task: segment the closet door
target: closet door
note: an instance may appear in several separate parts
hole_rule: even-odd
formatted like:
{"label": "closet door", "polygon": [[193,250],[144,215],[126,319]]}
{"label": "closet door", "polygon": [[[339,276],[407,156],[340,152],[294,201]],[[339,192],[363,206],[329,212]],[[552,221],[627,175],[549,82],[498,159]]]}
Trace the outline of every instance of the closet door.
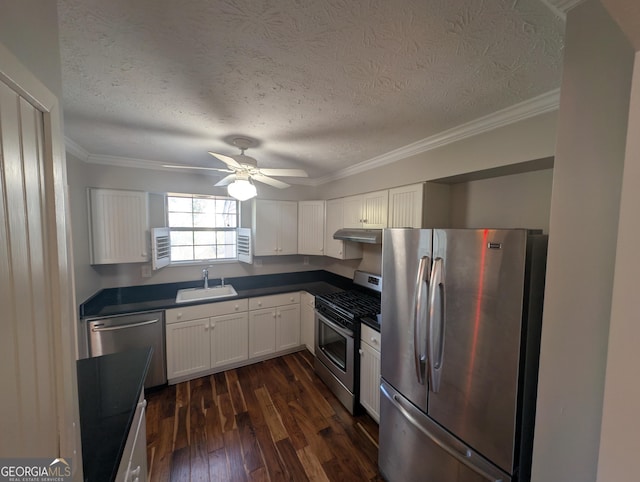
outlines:
{"label": "closet door", "polygon": [[43,114],[4,83],[0,82],[0,275],[4,287],[0,291],[0,305],[2,312],[0,320],[0,380],[4,388],[0,393],[3,434],[0,438],[0,453],[6,456],[57,453],[59,429],[57,421],[55,357],[54,332],[50,308],[53,304],[51,287],[50,248],[57,241],[47,231],[45,200],[44,125]]}

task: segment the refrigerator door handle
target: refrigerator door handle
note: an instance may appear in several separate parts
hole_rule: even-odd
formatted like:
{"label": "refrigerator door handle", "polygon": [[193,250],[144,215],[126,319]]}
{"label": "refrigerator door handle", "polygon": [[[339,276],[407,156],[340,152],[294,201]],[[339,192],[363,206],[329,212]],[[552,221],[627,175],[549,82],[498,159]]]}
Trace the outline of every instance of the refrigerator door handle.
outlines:
{"label": "refrigerator door handle", "polygon": [[430,383],[431,390],[436,394],[439,390],[444,351],[445,321],[445,291],[443,259],[439,257],[434,260],[431,276],[429,300],[429,323],[428,346],[428,352]]}
{"label": "refrigerator door handle", "polygon": [[428,301],[428,295],[425,297],[425,290],[428,294],[429,288],[429,279],[430,275],[429,270],[431,263],[431,259],[427,256],[422,256],[419,261],[418,272],[416,282],[414,299],[415,300],[413,326],[414,360],[417,379],[420,384],[424,384],[426,359],[425,348],[426,343],[425,330],[425,319],[427,314],[427,310],[424,304]]}
{"label": "refrigerator door handle", "polygon": [[412,415],[408,409],[403,406],[402,399],[396,394],[390,395],[383,383],[380,388],[381,392],[410,423],[439,447],[459,462],[463,464],[473,471],[489,481],[494,482],[503,482],[503,478],[497,478],[474,464],[472,460],[472,453],[469,449],[463,448],[458,450],[441,440],[435,435],[428,430]]}

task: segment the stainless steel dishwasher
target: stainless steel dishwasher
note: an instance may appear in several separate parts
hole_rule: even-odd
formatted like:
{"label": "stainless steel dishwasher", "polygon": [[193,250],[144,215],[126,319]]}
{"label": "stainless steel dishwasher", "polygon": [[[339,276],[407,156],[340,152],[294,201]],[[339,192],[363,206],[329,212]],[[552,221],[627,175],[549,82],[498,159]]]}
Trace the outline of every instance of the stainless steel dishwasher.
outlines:
{"label": "stainless steel dishwasher", "polygon": [[165,328],[164,317],[164,311],[148,312],[100,318],[88,318],[89,355],[92,357],[125,351],[125,350],[149,346],[153,348],[151,363],[145,382],[145,388],[155,387],[166,383]]}

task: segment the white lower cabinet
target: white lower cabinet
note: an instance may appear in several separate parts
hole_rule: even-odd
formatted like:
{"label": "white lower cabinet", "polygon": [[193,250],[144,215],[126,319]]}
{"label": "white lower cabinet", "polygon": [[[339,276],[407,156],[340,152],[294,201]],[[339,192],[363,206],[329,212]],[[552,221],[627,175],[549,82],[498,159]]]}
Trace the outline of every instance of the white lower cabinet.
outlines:
{"label": "white lower cabinet", "polygon": [[146,481],[147,477],[147,452],[146,421],[145,417],[147,401],[144,398],[144,392],[141,392],[134,417],[125,445],[122,457],[115,480],[127,482],[133,482]]}
{"label": "white lower cabinet", "polygon": [[235,363],[241,362],[248,359],[248,316],[247,312],[229,314],[210,318],[211,348],[211,364],[212,368],[217,368]]}
{"label": "white lower cabinet", "polygon": [[315,315],[314,311],[315,307],[315,296],[307,292],[301,292],[301,313],[300,317],[301,333],[301,338],[300,342],[312,353],[314,353],[315,339]]}
{"label": "white lower cabinet", "polygon": [[380,333],[363,324],[361,330],[361,346],[359,352],[361,357],[360,374],[360,403],[377,423],[379,422],[380,402],[380,349],[381,343]]}
{"label": "white lower cabinet", "polygon": [[211,366],[211,352],[209,334],[209,318],[204,318],[172,324],[167,324],[166,328],[167,360],[167,376],[169,380],[208,370]]}
{"label": "white lower cabinet", "polygon": [[170,384],[248,364],[253,360],[264,359],[284,353],[290,352],[300,348],[300,292],[295,292],[247,299],[225,301],[214,303],[188,306],[166,310],[166,333],[167,379]]}
{"label": "white lower cabinet", "polygon": [[276,351],[282,351],[300,346],[300,306],[299,302],[295,304],[277,308],[276,327]]}
{"label": "white lower cabinet", "polygon": [[276,338],[276,309],[269,308],[251,311],[249,315],[249,356],[253,358],[270,354],[275,352]]}
{"label": "white lower cabinet", "polygon": [[167,377],[170,384],[229,365],[247,360],[248,356],[248,319],[247,315],[248,301],[243,299],[200,305],[188,306],[166,310],[166,335]]}
{"label": "white lower cabinet", "polygon": [[300,292],[296,292],[253,298],[249,302],[249,347],[250,357],[259,357],[299,347],[300,343]]}

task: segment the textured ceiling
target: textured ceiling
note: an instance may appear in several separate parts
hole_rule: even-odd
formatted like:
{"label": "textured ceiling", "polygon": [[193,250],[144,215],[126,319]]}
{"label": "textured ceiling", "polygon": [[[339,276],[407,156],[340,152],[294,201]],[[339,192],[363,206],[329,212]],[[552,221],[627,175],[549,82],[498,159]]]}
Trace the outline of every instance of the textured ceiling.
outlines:
{"label": "textured ceiling", "polygon": [[220,166],[206,151],[234,154],[239,151],[229,145],[229,137],[240,134],[255,139],[257,146],[248,151],[264,167],[300,167],[316,178],[375,157],[557,88],[560,84],[564,22],[539,0],[195,0],[183,2],[168,0],[58,0],[59,10],[66,136],[90,154],[175,163]]}

